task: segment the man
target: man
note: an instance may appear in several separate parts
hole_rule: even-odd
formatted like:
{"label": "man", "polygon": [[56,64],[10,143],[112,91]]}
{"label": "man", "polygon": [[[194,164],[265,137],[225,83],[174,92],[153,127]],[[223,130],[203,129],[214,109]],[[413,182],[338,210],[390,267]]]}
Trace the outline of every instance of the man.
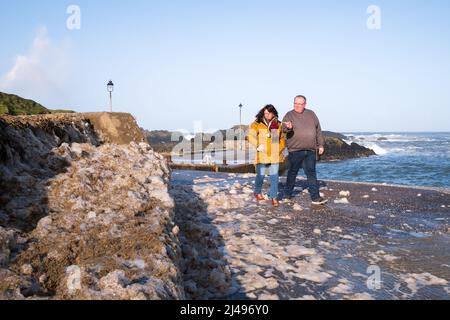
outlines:
{"label": "man", "polygon": [[319,186],[317,179],[316,168],[316,152],[318,151],[319,155],[323,155],[325,151],[324,146],[324,140],[321,129],[320,123],[316,115],[313,111],[306,109],[307,101],[305,96],[300,95],[295,97],[294,106],[294,110],[287,113],[283,120],[283,130],[286,134],[286,140],[289,153],[288,162],[289,160],[289,168],[285,193],[285,197],[291,199],[299,169],[302,167],[307,177],[307,183],[309,191],[313,204],[318,205],[323,205],[329,201],[320,197]]}

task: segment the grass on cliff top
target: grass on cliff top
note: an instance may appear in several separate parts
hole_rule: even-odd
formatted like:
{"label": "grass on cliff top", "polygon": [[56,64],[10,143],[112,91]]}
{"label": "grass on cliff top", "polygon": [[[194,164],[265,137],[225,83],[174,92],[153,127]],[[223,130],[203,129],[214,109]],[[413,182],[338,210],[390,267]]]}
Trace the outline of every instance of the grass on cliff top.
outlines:
{"label": "grass on cliff top", "polygon": [[7,115],[34,115],[41,114],[64,113],[74,113],[74,111],[66,110],[50,110],[46,108],[40,104],[32,100],[22,98],[16,95],[8,94],[0,92],[0,115],[6,114]]}
{"label": "grass on cliff top", "polygon": [[75,111],[69,110],[64,110],[60,109],[54,110],[49,109],[49,110],[51,114],[64,113],[76,113]]}

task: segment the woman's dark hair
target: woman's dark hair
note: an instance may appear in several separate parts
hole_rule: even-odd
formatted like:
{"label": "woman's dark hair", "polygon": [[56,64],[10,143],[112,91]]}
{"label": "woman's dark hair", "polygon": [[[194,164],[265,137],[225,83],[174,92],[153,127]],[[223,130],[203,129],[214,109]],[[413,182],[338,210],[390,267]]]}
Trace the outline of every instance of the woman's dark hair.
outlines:
{"label": "woman's dark hair", "polygon": [[259,112],[256,116],[256,122],[261,123],[263,122],[264,118],[264,113],[267,109],[267,111],[274,114],[277,119],[279,115],[277,110],[276,109],[273,105],[269,104],[270,105],[267,105],[259,111]]}

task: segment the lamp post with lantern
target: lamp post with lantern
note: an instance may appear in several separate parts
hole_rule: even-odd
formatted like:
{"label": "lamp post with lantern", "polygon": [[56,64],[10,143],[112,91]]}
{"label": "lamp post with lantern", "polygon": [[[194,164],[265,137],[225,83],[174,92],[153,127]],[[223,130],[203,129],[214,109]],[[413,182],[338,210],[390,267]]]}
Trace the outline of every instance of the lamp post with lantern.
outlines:
{"label": "lamp post with lantern", "polygon": [[109,92],[110,98],[110,111],[112,114],[112,93],[114,90],[114,83],[110,80],[107,85],[107,91]]}
{"label": "lamp post with lantern", "polygon": [[240,123],[239,127],[240,141],[239,139],[240,150],[242,150],[242,111],[243,105],[241,104],[239,105],[240,113]]}

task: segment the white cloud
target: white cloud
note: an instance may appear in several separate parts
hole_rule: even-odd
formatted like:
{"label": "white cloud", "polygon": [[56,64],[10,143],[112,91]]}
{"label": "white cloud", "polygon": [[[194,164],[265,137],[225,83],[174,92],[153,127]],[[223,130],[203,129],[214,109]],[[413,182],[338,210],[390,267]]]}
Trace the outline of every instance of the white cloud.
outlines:
{"label": "white cloud", "polygon": [[69,67],[68,48],[66,44],[62,43],[58,44],[53,42],[49,36],[46,27],[41,27],[38,31],[32,43],[30,50],[26,55],[18,55],[15,59],[14,65],[0,78],[0,91],[12,93],[25,97],[44,102],[53,102],[58,101],[64,94],[63,90],[64,84],[68,77]]}

